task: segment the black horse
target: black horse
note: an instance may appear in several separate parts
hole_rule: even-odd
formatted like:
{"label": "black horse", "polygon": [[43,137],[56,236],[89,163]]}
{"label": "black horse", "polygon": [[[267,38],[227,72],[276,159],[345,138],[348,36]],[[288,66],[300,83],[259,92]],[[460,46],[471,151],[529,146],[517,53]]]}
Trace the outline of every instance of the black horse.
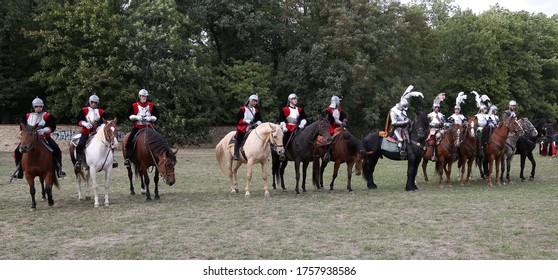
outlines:
{"label": "black horse", "polygon": [[553,140],[554,131],[552,121],[548,118],[537,118],[532,121],[533,126],[537,129],[538,133],[537,140],[540,144],[539,150],[539,154],[543,156],[551,155],[551,143]]}
{"label": "black horse", "polygon": [[536,162],[533,156],[533,151],[538,141],[537,140],[538,132],[533,124],[529,126],[522,126],[525,132],[523,136],[519,138],[517,142],[515,154],[520,154],[520,175],[521,181],[525,181],[524,172],[526,157],[530,160],[532,166],[530,175],[529,179],[534,179],[535,175]]}
{"label": "black horse", "polygon": [[[413,191],[418,190],[415,181],[419,165],[422,159],[422,155],[429,129],[429,122],[427,116],[424,112],[418,112],[415,119],[411,124],[409,131],[409,135],[407,135],[409,141],[405,141],[407,156],[406,160],[408,161],[407,170],[407,174],[406,191]],[[388,141],[381,137],[380,137],[378,131],[373,133],[370,133],[363,138],[363,143],[368,155],[368,163],[364,167],[364,174],[367,181],[367,185],[369,189],[376,189],[377,187],[373,179],[373,175],[377,163],[380,157],[384,156],[392,160],[403,160],[399,152],[391,152],[381,149],[382,141]]]}
{"label": "black horse", "polygon": [[289,160],[295,162],[296,183],[295,194],[300,194],[299,190],[300,172],[300,164],[302,163],[303,167],[302,169],[303,173],[302,186],[303,192],[306,192],[305,184],[307,171],[307,168],[310,162],[314,160],[314,145],[316,138],[320,135],[326,139],[330,138],[329,123],[326,118],[323,118],[307,126],[303,129],[298,129],[293,132],[292,140],[290,142],[286,147],[285,154],[286,160],[282,162],[276,152],[272,148],[272,170],[273,182],[272,186],[276,191],[276,180],[279,181],[279,176],[280,178],[282,190],[286,191],[284,180],[284,172]]}

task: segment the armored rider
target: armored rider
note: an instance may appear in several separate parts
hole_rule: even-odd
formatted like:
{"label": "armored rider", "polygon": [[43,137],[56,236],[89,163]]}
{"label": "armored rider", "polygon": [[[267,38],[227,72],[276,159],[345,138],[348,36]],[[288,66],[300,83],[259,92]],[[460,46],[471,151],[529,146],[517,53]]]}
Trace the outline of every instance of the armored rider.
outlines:
{"label": "armored rider", "polygon": [[[334,95],[330,100],[330,104],[325,110],[325,116],[329,123],[330,127],[329,126],[330,134],[333,136],[335,129],[339,127],[344,128],[347,126],[347,121],[348,121],[346,113],[340,108],[340,103],[343,99]],[[327,149],[323,159],[324,162],[328,162],[330,158],[331,147],[331,143],[334,137],[326,140]]]}
{"label": "armored rider", "polygon": [[487,95],[480,96],[475,90],[471,92],[475,94],[476,104],[479,109],[478,113],[474,116],[477,118],[477,126],[478,150],[478,154],[480,158],[484,158],[484,152],[482,140],[482,136],[484,127],[488,125],[488,107],[483,103],[490,100]]}
{"label": "armored rider", "polygon": [[502,116],[502,121],[506,122],[505,121],[510,117],[513,116],[517,118],[516,115],[516,108],[517,104],[515,100],[510,100],[508,105],[508,109],[505,111],[504,112]]}
{"label": "armored rider", "polygon": [[291,93],[288,97],[288,101],[287,106],[283,107],[279,115],[280,125],[284,133],[283,143],[287,146],[291,141],[289,141],[293,132],[298,128],[303,129],[307,123],[307,119],[306,114],[302,107],[297,106],[297,102],[298,98],[295,93]]}
{"label": "armored rider", "polygon": [[400,100],[395,106],[391,108],[389,112],[390,116],[390,131],[393,131],[393,134],[398,142],[398,146],[400,153],[401,158],[406,158],[406,152],[403,147],[403,143],[404,139],[403,134],[408,135],[408,128],[410,124],[410,120],[407,115],[407,112],[409,104],[408,98],[413,97],[423,97],[423,93],[412,91],[413,87],[411,84],[406,90],[402,96]]}
{"label": "armored rider", "polygon": [[[33,111],[24,115],[21,120],[21,123],[31,126],[37,125],[37,132],[40,138],[46,140],[53,151],[53,158],[55,165],[56,173],[57,177],[62,178],[66,176],[66,174],[62,169],[62,156],[61,151],[58,145],[51,137],[51,133],[56,130],[56,118],[44,110],[45,105],[42,99],[36,97],[32,102]],[[14,178],[23,179],[23,170],[21,165],[22,155],[19,149],[20,148],[19,143],[14,152],[14,157],[17,168],[17,173],[12,176]]]}
{"label": "armored rider", "polygon": [[467,123],[466,120],[465,116],[461,113],[461,103],[464,103],[464,101],[467,97],[468,96],[463,93],[465,92],[460,92],[457,97],[456,100],[456,104],[454,107],[454,113],[447,119],[450,119],[456,124],[462,125]]}
{"label": "armored rider", "polygon": [[495,128],[498,127],[500,122],[498,114],[498,109],[496,105],[491,105],[489,110],[488,117],[488,124],[491,128]]}
{"label": "armored rider", "polygon": [[427,115],[429,122],[429,127],[430,127],[428,140],[429,144],[433,147],[433,155],[431,159],[433,161],[437,161],[437,145],[439,145],[443,134],[443,128],[445,121],[445,117],[440,111],[440,102],[445,101],[445,93],[439,93],[433,102],[433,111]]}
{"label": "armored rider", "polygon": [[128,167],[131,165],[130,160],[133,154],[133,148],[132,143],[135,136],[140,129],[146,128],[151,129],[155,129],[154,123],[158,120],[159,116],[158,110],[154,103],[150,101],[148,101],[149,93],[146,89],[141,89],[138,93],[138,101],[131,104],[128,111],[128,119],[132,122],[133,126],[125,146],[126,158],[123,164]]}
{"label": "armored rider", "polygon": [[249,98],[245,105],[241,107],[235,118],[237,126],[234,148],[234,155],[233,159],[238,161],[240,147],[243,141],[245,136],[249,130],[262,123],[262,119],[259,111],[256,105],[258,105],[259,99],[258,94],[252,94]]}

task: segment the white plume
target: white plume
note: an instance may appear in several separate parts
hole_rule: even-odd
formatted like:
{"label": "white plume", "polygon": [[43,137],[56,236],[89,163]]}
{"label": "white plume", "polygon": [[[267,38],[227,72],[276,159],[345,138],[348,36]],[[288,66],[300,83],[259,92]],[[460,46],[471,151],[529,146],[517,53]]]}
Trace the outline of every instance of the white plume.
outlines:
{"label": "white plume", "polygon": [[477,108],[480,108],[481,104],[482,106],[482,101],[480,95],[475,91],[470,92],[474,94],[475,94],[475,99]]}
{"label": "white plume", "polygon": [[458,95],[456,99],[456,106],[461,106],[459,105],[465,102],[464,100],[467,99],[467,95],[463,92],[459,92],[461,93],[458,93]]}
{"label": "white plume", "polygon": [[408,98],[413,97],[419,97],[424,98],[423,94],[421,92],[415,91],[410,91],[414,88],[413,87],[411,84],[410,86],[408,86],[401,98],[401,100],[407,100],[408,102]]}

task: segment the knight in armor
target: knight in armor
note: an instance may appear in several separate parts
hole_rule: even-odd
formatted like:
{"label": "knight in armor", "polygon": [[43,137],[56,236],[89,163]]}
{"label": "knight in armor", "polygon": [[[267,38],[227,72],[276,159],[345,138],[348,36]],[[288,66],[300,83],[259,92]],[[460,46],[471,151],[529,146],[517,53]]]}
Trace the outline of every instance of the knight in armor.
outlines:
{"label": "knight in armor", "polygon": [[437,145],[439,145],[443,134],[444,133],[443,128],[445,121],[445,117],[440,111],[440,104],[445,98],[445,93],[439,93],[433,102],[433,111],[427,115],[429,122],[429,126],[430,128],[429,133],[428,142],[433,148],[433,155],[431,159],[433,161],[437,161]]}
{"label": "knight in armor", "polygon": [[389,112],[390,116],[390,131],[393,131],[393,134],[398,142],[398,146],[400,151],[401,158],[406,158],[406,152],[403,146],[404,139],[403,134],[408,136],[408,128],[410,125],[410,120],[407,115],[407,112],[409,104],[408,97],[422,97],[423,99],[423,94],[415,91],[410,91],[414,88],[411,84],[406,90],[402,96],[400,100],[395,106],[391,108]]}
{"label": "knight in armor", "polygon": [[[33,112],[27,113],[22,118],[20,122],[32,126],[37,125],[37,132],[40,138],[46,140],[53,151],[53,156],[57,177],[61,178],[66,176],[66,174],[62,169],[62,156],[61,151],[58,145],[51,137],[51,133],[56,130],[56,118],[44,110],[44,104],[43,100],[37,97],[32,102]],[[19,144],[14,153],[15,162],[18,169],[17,173],[11,177],[21,179],[23,178],[23,170],[21,165],[22,155],[19,149]]]}
{"label": "knight in armor", "polygon": [[456,100],[456,104],[454,107],[454,114],[453,114],[447,119],[452,119],[453,123],[461,125],[465,124],[466,126],[466,120],[465,116],[461,113],[461,108],[460,104],[464,102],[464,101],[467,97],[468,96],[463,93],[465,92],[460,92],[457,97]]}
{"label": "knight in armor", "polygon": [[516,116],[516,108],[517,104],[515,100],[511,100],[508,105],[508,109],[505,111],[504,112],[502,116],[502,121],[504,121],[505,122],[508,118],[512,116]]}
{"label": "knight in armor", "polygon": [[477,118],[477,126],[478,150],[478,154],[480,158],[484,158],[484,152],[482,140],[483,131],[484,127],[488,125],[488,116],[489,118],[488,112],[489,108],[483,102],[490,102],[490,98],[486,95],[480,96],[475,90],[471,92],[475,94],[476,104],[479,109],[478,113],[474,116]]}
{"label": "knight in armor", "polygon": [[[345,112],[339,106],[342,99],[334,95],[330,100],[330,104],[325,110],[325,115],[330,125],[330,135],[334,135],[335,129],[339,127],[344,128],[347,126],[347,117]],[[324,162],[328,162],[330,158],[331,143],[333,139],[333,137],[326,140],[327,150],[323,158]]]}
{"label": "knight in armor", "polygon": [[130,121],[132,122],[133,126],[125,146],[125,150],[126,158],[123,164],[127,167],[131,166],[130,160],[133,154],[133,148],[132,143],[135,136],[140,129],[146,128],[151,129],[155,129],[154,125],[160,116],[157,108],[154,103],[148,100],[149,92],[145,89],[141,89],[138,93],[138,101],[131,104],[127,114]]}
{"label": "knight in armor", "polygon": [[498,113],[498,109],[496,105],[491,105],[489,110],[488,117],[488,124],[491,128],[495,128],[499,126],[500,121],[499,120]]}
{"label": "knight in armor", "polygon": [[[104,121],[108,119],[104,110],[99,108],[99,103],[100,99],[95,93],[89,97],[87,106],[82,108],[76,116],[77,124],[81,129],[80,133],[81,135],[78,143],[76,147],[76,153],[77,159],[74,168],[77,170],[81,169],[83,163],[85,165],[85,147],[88,140],[91,134],[95,132],[99,126]],[[114,168],[117,163],[113,163]]]}
{"label": "knight in armor", "polygon": [[304,128],[307,122],[306,114],[302,107],[298,107],[297,104],[298,97],[295,93],[291,93],[288,97],[288,101],[287,106],[283,107],[279,115],[280,125],[284,133],[283,143],[284,143],[286,148],[289,143],[292,134],[297,128],[302,129]]}
{"label": "knight in armor", "polygon": [[234,151],[234,155],[233,159],[238,161],[240,147],[243,141],[245,136],[250,129],[254,128],[262,123],[262,119],[259,111],[256,107],[259,101],[258,95],[253,93],[249,98],[245,105],[241,107],[235,118],[237,126],[237,129],[235,137]]}

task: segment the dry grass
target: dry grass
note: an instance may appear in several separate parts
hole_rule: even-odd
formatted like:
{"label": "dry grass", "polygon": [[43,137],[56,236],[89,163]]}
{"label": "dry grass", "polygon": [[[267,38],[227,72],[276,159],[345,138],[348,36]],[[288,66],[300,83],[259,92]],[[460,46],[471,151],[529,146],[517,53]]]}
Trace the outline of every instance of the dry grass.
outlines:
{"label": "dry grass", "polygon": [[[272,192],[271,199],[264,199],[260,169],[256,169],[249,200],[244,198],[245,167],[239,173],[241,193],[234,195],[229,194],[228,179],[218,170],[212,149],[184,149],[179,152],[177,171],[177,184],[171,187],[164,185],[160,188],[161,200],[146,202],[143,195],[130,196],[125,169],[119,166],[113,173],[110,190],[111,206],[95,209],[92,201],[78,202],[74,178],[61,179],[61,190],[53,190],[55,205],[49,208],[45,202],[38,203],[38,211],[31,212],[28,186],[20,180],[8,185],[8,175],[14,169],[11,153],[1,153],[0,174],[4,174],[0,182],[0,255],[2,259],[557,259],[558,213],[558,187],[556,183],[558,162],[537,156],[537,177],[535,181],[514,183],[506,186],[487,187],[483,181],[476,181],[470,186],[439,189],[436,183],[424,184],[421,175],[417,177],[420,192],[404,192],[404,162],[381,160],[376,175],[379,190],[368,191],[362,177],[353,178],[354,195],[345,191],[346,176],[343,165],[334,192],[318,191],[308,186],[308,192],[298,197],[294,195],[294,174],[291,162],[287,170],[288,192]],[[519,162],[515,159],[512,177],[517,178]],[[431,177],[435,173],[429,165]]]}

